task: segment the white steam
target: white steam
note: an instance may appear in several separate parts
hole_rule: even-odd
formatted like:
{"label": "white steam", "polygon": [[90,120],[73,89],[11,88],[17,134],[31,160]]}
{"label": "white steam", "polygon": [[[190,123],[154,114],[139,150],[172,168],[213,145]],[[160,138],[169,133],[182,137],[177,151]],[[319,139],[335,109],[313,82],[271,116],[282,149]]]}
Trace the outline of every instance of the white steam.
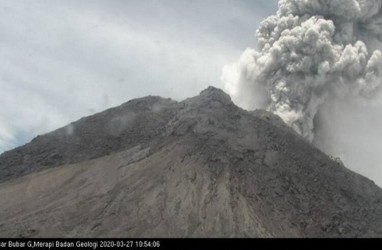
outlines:
{"label": "white steam", "polygon": [[223,79],[226,85],[226,89],[238,104],[248,109],[259,108],[265,108],[280,116],[283,120],[308,140],[313,141],[315,133],[315,119],[326,102],[331,100],[368,99],[374,97],[381,85],[382,63],[381,43],[382,39],[382,0],[280,0],[277,14],[264,20],[257,31],[258,49],[247,49],[243,54],[238,63],[225,67],[223,71]]}

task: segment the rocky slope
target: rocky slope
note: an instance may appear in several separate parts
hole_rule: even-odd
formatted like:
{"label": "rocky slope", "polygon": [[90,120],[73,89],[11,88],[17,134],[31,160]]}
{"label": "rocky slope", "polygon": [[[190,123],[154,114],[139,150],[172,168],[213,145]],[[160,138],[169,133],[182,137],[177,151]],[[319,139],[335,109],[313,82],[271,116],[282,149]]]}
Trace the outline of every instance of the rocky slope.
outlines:
{"label": "rocky slope", "polygon": [[210,87],[198,96],[179,102],[157,97],[149,97],[138,99],[90,117],[84,118],[61,129],[36,138],[31,143],[0,155],[0,235],[6,237],[223,237],[382,237],[382,190],[371,181],[345,168],[341,163],[334,161],[298,136],[277,117],[264,111],[247,112],[234,105],[226,94],[220,90]]}

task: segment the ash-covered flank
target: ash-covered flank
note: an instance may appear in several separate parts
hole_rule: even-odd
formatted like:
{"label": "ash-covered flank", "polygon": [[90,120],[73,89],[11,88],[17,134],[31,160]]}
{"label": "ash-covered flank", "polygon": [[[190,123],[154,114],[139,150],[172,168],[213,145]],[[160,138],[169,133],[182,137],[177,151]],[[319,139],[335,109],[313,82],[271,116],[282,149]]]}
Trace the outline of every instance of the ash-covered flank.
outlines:
{"label": "ash-covered flank", "polygon": [[218,89],[210,87],[199,95],[181,102],[155,97],[149,97],[133,100],[116,108],[82,119],[56,131],[37,137],[31,143],[0,155],[0,235],[4,237],[275,237],[382,237],[382,190],[371,181],[349,170],[339,162],[324,154],[282,122],[279,117],[262,110],[248,112],[235,106],[228,95]]}

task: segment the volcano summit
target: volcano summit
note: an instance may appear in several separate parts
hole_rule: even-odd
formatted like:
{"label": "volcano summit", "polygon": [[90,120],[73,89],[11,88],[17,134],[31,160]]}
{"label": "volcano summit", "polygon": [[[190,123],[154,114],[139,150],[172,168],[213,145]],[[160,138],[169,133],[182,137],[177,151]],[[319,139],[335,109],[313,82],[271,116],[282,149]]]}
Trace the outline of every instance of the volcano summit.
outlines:
{"label": "volcano summit", "polygon": [[368,179],[347,169],[339,160],[334,160],[317,149],[283,122],[279,117],[262,110],[250,112],[235,106],[228,95],[218,89],[210,87],[195,97],[180,102],[152,96],[130,101],[120,106],[80,120],[48,134],[39,136],[26,145],[4,153],[0,157],[0,235],[4,237],[382,237],[382,190]]}

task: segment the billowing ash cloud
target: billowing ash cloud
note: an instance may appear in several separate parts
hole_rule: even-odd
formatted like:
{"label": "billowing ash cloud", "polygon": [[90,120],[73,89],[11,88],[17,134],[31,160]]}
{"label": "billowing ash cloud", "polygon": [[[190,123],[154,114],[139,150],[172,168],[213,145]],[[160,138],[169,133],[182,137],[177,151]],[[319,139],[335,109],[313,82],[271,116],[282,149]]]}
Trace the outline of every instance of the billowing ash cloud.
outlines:
{"label": "billowing ash cloud", "polygon": [[314,140],[314,119],[323,103],[330,98],[371,98],[381,86],[382,62],[382,54],[380,50],[382,38],[382,0],[280,0],[277,14],[266,19],[262,22],[257,32],[258,42],[258,49],[247,49],[243,54],[239,62],[234,65],[226,66],[223,71],[223,79],[226,84],[226,88],[238,103],[247,108],[266,108],[278,115],[299,133],[309,140]]}

